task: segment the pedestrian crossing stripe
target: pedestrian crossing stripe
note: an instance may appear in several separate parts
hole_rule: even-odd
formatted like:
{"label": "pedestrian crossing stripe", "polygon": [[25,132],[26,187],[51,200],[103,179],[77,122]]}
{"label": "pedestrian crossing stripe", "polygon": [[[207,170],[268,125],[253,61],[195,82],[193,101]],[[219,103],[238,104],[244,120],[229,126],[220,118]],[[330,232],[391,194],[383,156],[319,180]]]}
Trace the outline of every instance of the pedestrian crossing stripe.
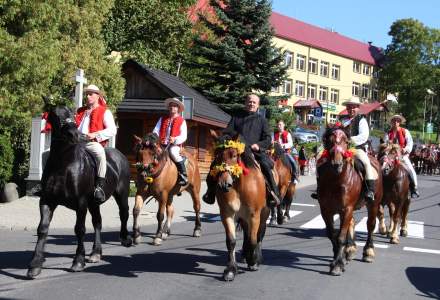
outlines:
{"label": "pedestrian crossing stripe", "polygon": [[[322,229],[326,228],[325,223],[321,215],[319,215],[317,216],[308,222],[299,227],[305,229]],[[339,215],[334,215],[334,221],[338,220],[339,219]]]}
{"label": "pedestrian crossing stripe", "polygon": [[[303,211],[290,210],[290,218],[292,218],[302,213]],[[268,225],[270,222],[270,217],[271,219],[270,215],[266,222]]]}

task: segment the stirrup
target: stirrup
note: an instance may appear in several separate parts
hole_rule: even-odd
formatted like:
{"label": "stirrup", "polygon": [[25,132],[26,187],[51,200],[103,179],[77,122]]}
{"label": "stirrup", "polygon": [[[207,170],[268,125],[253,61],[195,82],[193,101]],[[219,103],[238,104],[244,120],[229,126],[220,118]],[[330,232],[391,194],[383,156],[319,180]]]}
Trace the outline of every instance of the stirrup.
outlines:
{"label": "stirrup", "polygon": [[420,196],[420,195],[416,189],[415,189],[411,191],[411,198],[419,198]]}

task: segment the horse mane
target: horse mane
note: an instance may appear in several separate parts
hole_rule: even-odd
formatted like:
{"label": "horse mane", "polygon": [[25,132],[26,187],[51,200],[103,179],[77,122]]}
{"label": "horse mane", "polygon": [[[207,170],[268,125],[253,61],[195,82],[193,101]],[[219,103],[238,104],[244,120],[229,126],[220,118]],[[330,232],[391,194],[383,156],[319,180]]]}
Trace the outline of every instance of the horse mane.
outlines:
{"label": "horse mane", "polygon": [[290,167],[290,164],[287,157],[285,152],[281,145],[279,143],[275,142],[273,145],[274,152],[273,156],[274,154],[275,159],[280,159],[284,165]]}

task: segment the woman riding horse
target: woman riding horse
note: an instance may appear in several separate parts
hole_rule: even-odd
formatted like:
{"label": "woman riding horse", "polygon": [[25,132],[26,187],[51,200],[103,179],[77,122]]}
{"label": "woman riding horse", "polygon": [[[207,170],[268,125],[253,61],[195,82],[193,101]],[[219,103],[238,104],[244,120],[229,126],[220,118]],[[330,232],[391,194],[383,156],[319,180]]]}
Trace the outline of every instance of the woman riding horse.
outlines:
{"label": "woman riding horse", "polygon": [[382,167],[383,177],[383,200],[379,212],[379,230],[381,234],[385,234],[386,228],[384,221],[383,205],[389,205],[390,224],[388,232],[390,239],[390,243],[395,244],[399,243],[399,239],[397,232],[401,222],[401,227],[400,236],[407,236],[407,216],[410,203],[409,190],[410,182],[408,173],[402,160],[401,149],[398,144],[381,144],[378,157]]}
{"label": "woman riding horse", "polygon": [[[95,231],[95,238],[92,252],[90,256],[89,262],[98,262],[102,256],[101,236],[102,221],[99,206],[94,198],[95,188],[95,177],[97,165],[91,153],[87,151],[86,146],[87,139],[81,136],[75,124],[72,111],[66,107],[59,106],[50,109],[46,120],[51,126],[51,139],[50,154],[44,169],[42,180],[42,188],[39,207],[41,218],[38,228],[38,239],[33,257],[27,274],[28,278],[34,278],[40,274],[44,259],[44,249],[52,216],[57,206],[62,205],[76,211],[77,218],[75,228],[75,233],[78,240],[78,245],[71,269],[73,271],[82,271],[85,266],[85,254],[84,243],[87,208],[92,216],[92,221]],[[121,222],[120,236],[122,245],[129,247],[132,243],[127,230],[127,222],[129,214],[128,200],[130,179],[130,171],[129,164],[125,156],[115,148],[105,148],[107,168],[105,183],[102,187],[107,199],[113,195],[118,205]]]}
{"label": "woman riding horse", "polygon": [[266,205],[266,195],[265,180],[260,168],[258,168],[249,147],[245,153],[245,144],[238,141],[238,137],[232,138],[225,136],[218,138],[215,132],[211,131],[212,136],[216,139],[215,156],[210,173],[212,180],[216,183],[215,192],[220,211],[221,218],[226,234],[226,244],[229,258],[227,266],[224,271],[223,278],[227,281],[233,281],[238,270],[235,256],[236,236],[236,228],[235,223],[237,219],[243,229],[244,237],[242,252],[242,256],[246,259],[249,269],[253,271],[257,270],[262,261],[262,241],[264,237],[266,228],[266,223],[269,213],[269,209]]}
{"label": "woman riding horse", "polygon": [[[333,260],[330,266],[330,273],[333,275],[339,275],[344,271],[346,260],[351,260],[356,250],[354,226],[353,211],[365,203],[365,191],[362,191],[363,174],[354,168],[355,149],[351,150],[347,147],[349,139],[346,133],[339,127],[334,128],[328,128],[325,133],[323,139],[325,149],[319,160],[318,197],[322,217],[326,225],[326,229],[327,235],[333,246]],[[363,260],[367,262],[372,262],[374,258],[373,233],[375,226],[377,213],[382,197],[382,181],[381,172],[378,175],[378,183],[375,188],[374,193],[374,202],[367,201],[368,217],[367,225],[368,231],[368,236],[363,253]],[[339,232],[335,232],[334,225],[334,214],[338,214],[340,218],[340,228]],[[375,158],[370,157],[373,166],[378,172],[379,168],[378,162]]]}

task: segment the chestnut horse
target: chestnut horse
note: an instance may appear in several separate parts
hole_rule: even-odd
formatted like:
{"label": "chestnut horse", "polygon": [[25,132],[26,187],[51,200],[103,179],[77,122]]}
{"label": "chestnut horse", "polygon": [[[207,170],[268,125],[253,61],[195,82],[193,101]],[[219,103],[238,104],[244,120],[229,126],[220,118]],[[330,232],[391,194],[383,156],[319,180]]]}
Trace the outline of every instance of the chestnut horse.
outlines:
{"label": "chestnut horse", "polygon": [[[274,226],[277,222],[280,225],[287,223],[290,218],[290,209],[296,189],[296,185],[291,181],[293,171],[290,164],[289,159],[283,149],[279,143],[275,142],[273,145],[273,152],[271,156],[274,161],[274,172],[275,174],[274,179],[278,186],[280,193],[280,199],[282,199],[282,203],[275,208],[273,206],[271,209],[271,213],[270,224]],[[284,207],[284,215],[282,210]]]}
{"label": "chestnut horse", "polygon": [[[201,206],[200,197],[201,180],[197,161],[190,153],[183,151],[183,155],[188,159],[187,170],[189,184],[183,187],[177,184],[178,176],[177,167],[170,157],[167,148],[163,149],[158,138],[155,134],[150,134],[143,140],[135,135],[137,159],[137,177],[136,184],[137,190],[135,198],[135,205],[133,209],[133,236],[135,244],[139,244],[141,239],[140,228],[138,218],[144,202],[146,198],[151,196],[157,200],[159,204],[157,215],[158,225],[156,235],[153,241],[153,245],[161,245],[163,241],[169,236],[172,219],[174,214],[173,201],[173,196],[186,190],[191,196],[196,216],[193,237],[201,237],[201,229],[200,210]],[[164,221],[165,209],[167,216],[166,224],[164,226]]]}
{"label": "chestnut horse", "polygon": [[[410,184],[408,172],[400,160],[401,154],[401,150],[399,145],[395,144],[392,145],[382,144],[379,151],[378,158],[382,166],[383,180],[383,198],[382,205],[387,205],[389,209],[390,223],[388,234],[390,238],[390,243],[395,244],[399,244],[399,238],[397,232],[400,223],[401,225],[400,236],[407,236],[407,216],[410,203],[409,184]],[[385,234],[386,230],[384,219],[383,206],[381,206],[379,212],[379,220],[380,224],[379,229],[381,234]]]}
{"label": "chestnut horse", "polygon": [[[319,160],[327,160],[319,166],[318,186],[319,184],[318,196],[322,217],[326,225],[326,232],[328,237],[332,243],[333,249],[333,260],[330,266],[330,274],[335,275],[340,275],[344,270],[345,263],[353,258],[356,251],[353,211],[365,203],[362,190],[363,180],[359,172],[355,169],[353,152],[348,149],[348,138],[346,134],[342,129],[336,128],[327,128],[323,139],[325,151]],[[377,214],[382,197],[382,178],[378,161],[374,157],[370,157],[371,163],[378,173],[378,178],[375,191],[375,199],[374,203],[367,205],[368,213],[367,230],[368,228],[368,237],[363,252],[363,261],[371,263],[374,259],[374,248],[372,235],[375,227]],[[339,232],[335,232],[334,225],[334,214],[338,214],[340,218],[340,228]]]}
{"label": "chestnut horse", "polygon": [[236,236],[236,229],[235,220],[237,219],[243,230],[244,239],[242,250],[242,256],[244,256],[250,270],[254,271],[258,270],[258,266],[262,261],[262,241],[264,237],[266,228],[266,221],[269,215],[269,209],[266,205],[266,186],[264,177],[249,148],[244,149],[244,144],[239,142],[237,138],[232,139],[228,136],[224,136],[219,138],[215,132],[211,130],[211,134],[216,141],[216,146],[213,166],[210,172],[217,183],[216,192],[217,201],[220,211],[221,218],[226,234],[226,244],[229,256],[228,262],[223,274],[224,281],[233,281],[238,270],[235,256]]}

